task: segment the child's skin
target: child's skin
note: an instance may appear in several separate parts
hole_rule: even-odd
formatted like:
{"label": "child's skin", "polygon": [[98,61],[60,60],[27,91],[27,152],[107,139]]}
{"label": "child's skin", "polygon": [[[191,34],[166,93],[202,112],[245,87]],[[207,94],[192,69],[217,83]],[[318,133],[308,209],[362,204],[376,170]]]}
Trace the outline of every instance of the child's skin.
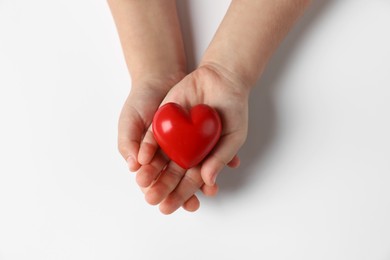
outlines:
{"label": "child's skin", "polygon": [[[235,168],[239,166],[240,161],[236,154],[245,141],[247,135],[248,117],[248,99],[251,89],[263,71],[269,59],[283,38],[308,6],[311,0],[233,0],[211,43],[205,53],[198,68],[186,76],[186,61],[177,13],[175,0],[108,0],[114,18],[117,26],[128,68],[132,81],[132,88],[122,110],[119,121],[118,145],[120,152],[127,162],[131,171],[137,171],[136,181],[145,194],[146,201],[153,205],[160,204],[160,211],[165,214],[169,214],[181,207],[191,212],[199,209],[199,201],[195,193],[200,188],[205,195],[211,196],[217,194],[218,188],[215,182],[217,176],[225,165]],[[186,171],[164,156],[158,148],[150,128],[153,116],[158,107],[167,102],[176,102],[188,108],[202,102],[217,109],[222,119],[223,129],[221,138],[215,148],[202,164]]]}

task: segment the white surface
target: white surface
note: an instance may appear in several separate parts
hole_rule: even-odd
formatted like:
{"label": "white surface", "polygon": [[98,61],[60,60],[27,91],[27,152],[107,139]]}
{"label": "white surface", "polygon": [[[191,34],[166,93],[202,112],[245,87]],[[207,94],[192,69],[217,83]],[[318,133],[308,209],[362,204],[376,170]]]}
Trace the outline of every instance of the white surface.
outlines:
{"label": "white surface", "polygon": [[[329,260],[390,260],[390,118],[390,33],[390,2],[375,0],[317,1],[290,34],[276,54],[252,95],[250,108],[251,118],[248,141],[241,151],[243,166],[237,171],[226,171],[219,178],[221,192],[215,199],[201,198],[202,208],[194,215],[181,210],[170,216],[161,215],[157,208],[147,205],[116,149],[116,126],[118,113],[129,88],[129,81],[115,29],[105,1],[0,0],[0,260],[39,259],[135,259],[208,259]],[[193,49],[188,52],[192,65],[199,61],[228,5],[229,0],[182,0],[180,4],[187,44]]]}

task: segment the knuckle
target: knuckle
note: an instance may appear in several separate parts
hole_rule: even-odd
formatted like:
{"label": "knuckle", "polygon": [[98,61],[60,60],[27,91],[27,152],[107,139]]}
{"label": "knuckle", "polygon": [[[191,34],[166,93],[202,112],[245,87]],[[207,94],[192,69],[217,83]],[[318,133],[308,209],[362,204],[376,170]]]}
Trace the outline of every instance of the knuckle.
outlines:
{"label": "knuckle", "polygon": [[223,166],[227,164],[230,160],[223,158],[221,158],[218,154],[214,154],[213,153],[212,158],[216,164],[221,165],[219,166]]}
{"label": "knuckle", "polygon": [[200,176],[201,175],[197,175],[196,177],[189,174],[185,174],[183,177],[183,180],[187,181],[189,184],[195,188],[200,188],[202,186],[203,182],[203,181]]}
{"label": "knuckle", "polygon": [[181,179],[183,177],[184,171],[183,169],[179,168],[180,167],[172,164],[169,164],[167,168],[166,170],[165,168],[165,174],[169,174],[175,178]]}

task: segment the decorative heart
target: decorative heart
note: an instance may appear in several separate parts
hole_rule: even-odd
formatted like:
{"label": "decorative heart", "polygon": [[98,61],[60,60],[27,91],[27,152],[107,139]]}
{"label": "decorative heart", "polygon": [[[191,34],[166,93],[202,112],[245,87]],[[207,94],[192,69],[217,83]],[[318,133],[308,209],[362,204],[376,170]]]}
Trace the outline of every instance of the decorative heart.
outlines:
{"label": "decorative heart", "polygon": [[208,154],[213,148],[219,139],[222,131],[221,121],[217,112],[212,108],[206,105],[202,104],[193,107],[189,112],[185,110],[179,105],[175,103],[167,103],[158,109],[153,119],[153,132],[156,140],[160,147],[166,154],[173,161],[183,168],[188,169],[200,163]]}

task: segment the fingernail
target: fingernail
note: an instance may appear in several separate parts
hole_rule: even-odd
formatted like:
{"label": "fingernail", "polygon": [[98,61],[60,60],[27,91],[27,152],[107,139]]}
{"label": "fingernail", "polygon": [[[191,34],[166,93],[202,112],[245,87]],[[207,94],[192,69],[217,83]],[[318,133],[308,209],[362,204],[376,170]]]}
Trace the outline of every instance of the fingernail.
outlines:
{"label": "fingernail", "polygon": [[219,174],[215,173],[211,176],[211,185],[209,186],[211,186],[215,185],[217,177],[217,175]]}
{"label": "fingernail", "polygon": [[130,170],[134,169],[136,164],[136,162],[134,158],[135,157],[129,156],[127,159],[128,167]]}

